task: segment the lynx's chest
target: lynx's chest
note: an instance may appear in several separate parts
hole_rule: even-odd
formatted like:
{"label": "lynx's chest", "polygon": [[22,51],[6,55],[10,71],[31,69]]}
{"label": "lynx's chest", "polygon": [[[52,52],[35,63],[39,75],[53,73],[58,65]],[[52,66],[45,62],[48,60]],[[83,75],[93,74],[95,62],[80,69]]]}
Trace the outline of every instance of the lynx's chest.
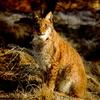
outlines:
{"label": "lynx's chest", "polygon": [[38,65],[39,63],[40,68],[41,68],[45,71],[51,67],[52,60],[53,54],[53,46],[51,42],[49,42],[49,43],[44,45],[40,50],[41,51],[37,50],[38,49],[34,47],[33,51],[34,53],[34,57],[36,58]]}

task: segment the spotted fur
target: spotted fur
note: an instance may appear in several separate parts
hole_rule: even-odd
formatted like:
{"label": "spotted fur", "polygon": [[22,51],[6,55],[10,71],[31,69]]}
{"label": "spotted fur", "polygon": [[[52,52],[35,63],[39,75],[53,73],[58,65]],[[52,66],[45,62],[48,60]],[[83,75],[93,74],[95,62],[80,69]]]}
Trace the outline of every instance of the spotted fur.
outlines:
{"label": "spotted fur", "polygon": [[[41,61],[41,68],[46,71],[47,71],[48,75],[48,79],[46,81],[47,84],[52,91],[56,90],[64,93],[74,95],[72,96],[82,97],[80,98],[84,97],[86,89],[86,84],[87,82],[86,75],[83,63],[81,58],[77,51],[66,41],[56,32],[53,26],[52,18],[52,14],[51,11],[48,15],[39,22],[39,27],[40,25],[39,32],[40,30],[39,34],[35,34],[34,36],[33,43],[33,50],[37,56],[38,53],[40,55],[36,58],[40,58],[38,60],[39,64]],[[39,49],[39,50],[37,49],[38,47]]]}

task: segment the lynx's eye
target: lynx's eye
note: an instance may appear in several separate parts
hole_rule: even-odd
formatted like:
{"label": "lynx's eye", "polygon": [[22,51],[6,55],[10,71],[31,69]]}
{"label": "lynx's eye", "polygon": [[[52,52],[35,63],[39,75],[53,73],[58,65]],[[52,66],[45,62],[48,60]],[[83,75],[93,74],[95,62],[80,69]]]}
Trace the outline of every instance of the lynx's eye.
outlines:
{"label": "lynx's eye", "polygon": [[42,27],[40,29],[40,35],[44,35],[45,33],[45,31],[47,31],[49,27],[47,24],[46,24],[42,25]]}
{"label": "lynx's eye", "polygon": [[48,27],[47,23],[46,25],[45,23],[45,29],[49,28]]}

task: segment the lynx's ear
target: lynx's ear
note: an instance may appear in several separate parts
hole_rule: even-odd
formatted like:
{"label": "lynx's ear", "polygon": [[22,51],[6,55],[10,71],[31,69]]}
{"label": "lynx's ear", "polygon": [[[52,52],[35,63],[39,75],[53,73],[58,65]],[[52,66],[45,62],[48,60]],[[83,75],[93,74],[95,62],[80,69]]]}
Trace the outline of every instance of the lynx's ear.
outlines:
{"label": "lynx's ear", "polygon": [[52,22],[53,15],[52,12],[50,12],[46,15],[45,19],[48,20],[50,20]]}

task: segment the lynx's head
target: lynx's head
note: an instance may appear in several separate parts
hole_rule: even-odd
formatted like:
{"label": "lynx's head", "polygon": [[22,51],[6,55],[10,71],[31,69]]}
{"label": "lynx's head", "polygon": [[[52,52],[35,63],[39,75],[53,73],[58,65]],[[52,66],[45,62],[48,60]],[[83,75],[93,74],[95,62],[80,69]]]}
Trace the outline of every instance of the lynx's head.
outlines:
{"label": "lynx's head", "polygon": [[38,20],[38,30],[37,28],[38,32],[37,31],[34,35],[33,41],[31,42],[35,43],[39,43],[42,42],[40,43],[44,42],[50,38],[53,28],[53,24],[52,19],[53,16],[51,12],[49,12],[46,16],[45,18],[41,19]]}

